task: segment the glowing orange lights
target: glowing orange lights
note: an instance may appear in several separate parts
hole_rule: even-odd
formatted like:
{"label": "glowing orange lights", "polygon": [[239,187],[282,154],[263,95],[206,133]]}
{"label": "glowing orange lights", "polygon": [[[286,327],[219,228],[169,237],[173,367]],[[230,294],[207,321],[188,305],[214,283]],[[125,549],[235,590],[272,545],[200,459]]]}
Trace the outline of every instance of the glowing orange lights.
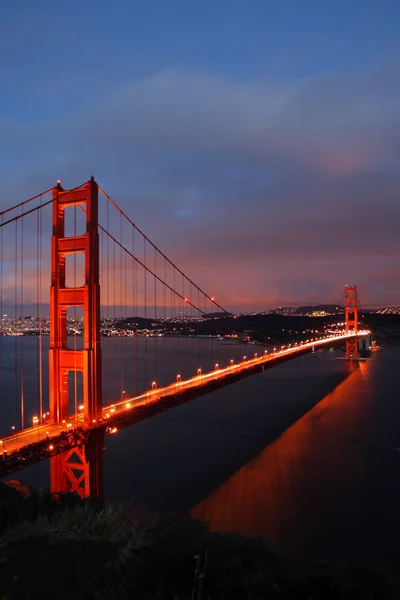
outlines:
{"label": "glowing orange lights", "polygon": [[[240,373],[251,372],[257,368],[280,362],[281,358],[298,356],[306,350],[328,347],[334,342],[344,342],[371,334],[366,330],[358,330],[357,337],[352,330],[348,332],[336,332],[296,345],[287,345],[277,354],[265,353],[243,357],[243,362],[229,357],[225,363],[213,363],[209,371],[203,373],[201,368],[196,369],[197,374],[183,381],[184,374],[178,373],[175,382],[130,398],[129,401],[122,400],[114,404],[103,407],[99,418],[91,423],[89,435],[94,436],[93,453],[97,452],[98,448],[103,449],[103,442],[95,436],[102,431],[101,427],[104,422],[108,423],[107,433],[116,433],[116,418],[125,413],[133,414],[136,409],[147,404],[158,404],[161,398],[177,396],[187,390],[201,389],[210,382],[222,381]],[[47,423],[46,427],[30,428],[20,432],[15,432],[15,426],[12,426],[12,432],[7,438],[0,441],[0,452],[12,453],[33,442],[35,443],[41,440],[47,440],[46,448],[50,450],[49,444],[60,435],[60,431],[71,433],[77,422],[82,423],[82,413],[78,412],[61,423]],[[52,476],[54,480],[54,488],[63,489],[65,482],[64,478],[69,468],[63,453],[51,452],[51,462]],[[78,447],[79,452],[85,460],[84,447]],[[83,474],[88,468],[88,464],[84,464],[80,467]],[[89,480],[85,480],[85,486],[89,485]],[[58,448],[54,443],[54,449]]]}

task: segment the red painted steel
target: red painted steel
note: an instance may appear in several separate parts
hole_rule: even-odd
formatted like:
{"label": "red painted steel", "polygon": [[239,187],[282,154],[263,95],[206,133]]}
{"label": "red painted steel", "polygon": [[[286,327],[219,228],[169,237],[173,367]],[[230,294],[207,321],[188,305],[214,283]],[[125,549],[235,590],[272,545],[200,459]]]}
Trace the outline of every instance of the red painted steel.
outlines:
{"label": "red painted steel", "polygon": [[[50,328],[49,371],[49,401],[51,422],[60,424],[68,420],[69,414],[68,373],[79,371],[83,373],[83,385],[84,425],[91,428],[101,416],[102,404],[102,372],[100,326],[99,244],[98,223],[98,187],[92,176],[90,181],[79,188],[69,191],[63,189],[59,183],[53,191],[53,226],[51,248]],[[101,495],[99,470],[95,465],[101,458],[100,444],[89,441],[86,445],[51,458],[51,490],[55,492],[67,490],[94,495]],[[82,350],[71,349],[67,348],[67,310],[70,306],[83,308],[84,322],[84,341]],[[83,253],[85,257],[85,282],[82,288],[66,288],[66,255]],[[79,205],[86,211],[86,230],[85,235],[65,237],[65,208]],[[76,460],[72,468],[71,456]]]}
{"label": "red painted steel", "polygon": [[[354,332],[356,336],[358,333],[358,309],[357,286],[345,286],[345,320],[346,332]],[[346,358],[359,358],[358,341],[357,337],[352,339],[346,340]]]}

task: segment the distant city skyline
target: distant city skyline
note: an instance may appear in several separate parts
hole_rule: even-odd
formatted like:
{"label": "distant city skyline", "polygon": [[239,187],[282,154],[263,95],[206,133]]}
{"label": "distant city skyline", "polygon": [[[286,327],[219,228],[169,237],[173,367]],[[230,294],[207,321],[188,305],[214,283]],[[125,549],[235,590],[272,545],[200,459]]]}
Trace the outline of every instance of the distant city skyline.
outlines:
{"label": "distant city skyline", "polygon": [[[154,307],[150,307],[138,306],[134,312],[130,307],[112,306],[108,306],[101,305],[101,319],[122,319],[120,318],[146,317],[150,319],[154,319]],[[17,311],[15,316],[14,305],[3,304],[3,312],[0,318],[4,317],[11,319],[22,317],[27,317],[38,318],[38,312],[37,304],[24,304],[21,312],[21,306],[17,305]],[[281,314],[290,314],[283,312],[289,309],[296,309],[309,306],[315,308],[319,306],[327,306],[326,302],[325,303],[307,304],[296,306],[287,305],[266,307],[258,311],[248,311],[232,310],[230,314],[243,314],[260,313],[276,311],[281,311]],[[159,306],[157,310],[157,319],[169,318],[183,316],[185,312],[175,309],[175,316],[169,305],[163,312],[163,307]],[[378,306],[363,306],[362,309],[368,311],[384,311],[389,313],[394,309],[395,314],[400,314],[400,306],[388,306],[380,305]],[[49,319],[49,304],[42,304],[40,310],[40,315],[42,319]],[[82,319],[82,310],[76,309],[76,320]],[[192,317],[201,317],[202,315],[193,311]],[[209,310],[204,314],[218,314],[217,310],[212,312]],[[73,309],[68,313],[68,318],[73,318]]]}
{"label": "distant city skyline", "polygon": [[[148,236],[201,287],[229,311],[259,311],[284,306],[339,302],[345,283],[358,285],[362,306],[396,306],[400,304],[400,242],[398,237],[400,173],[400,39],[398,35],[399,9],[396,2],[361,0],[323,4],[317,0],[270,2],[264,0],[188,3],[183,0],[132,2],[128,0],[56,3],[45,0],[24,0],[1,7],[0,72],[2,84],[1,100],[0,211],[60,182],[69,189],[93,176]],[[6,289],[6,258],[3,281]]]}

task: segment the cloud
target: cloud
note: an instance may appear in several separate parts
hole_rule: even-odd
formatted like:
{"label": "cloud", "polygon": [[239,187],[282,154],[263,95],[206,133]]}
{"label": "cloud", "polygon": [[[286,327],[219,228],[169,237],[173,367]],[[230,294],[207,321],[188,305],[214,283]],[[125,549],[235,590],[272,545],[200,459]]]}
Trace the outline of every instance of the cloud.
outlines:
{"label": "cloud", "polygon": [[213,74],[168,69],[110,92],[77,111],[37,123],[2,122],[0,131],[9,148],[7,162],[0,163],[0,179],[3,192],[2,205],[27,197],[61,178],[64,185],[72,187],[94,174],[104,188],[165,252],[205,288],[213,287],[222,304],[247,307],[313,300],[336,301],[346,280],[363,283],[370,303],[400,301],[400,280],[396,260],[400,249],[398,240],[400,163],[400,82],[395,73],[399,62],[394,61],[353,72],[332,71],[296,80],[244,82]]}

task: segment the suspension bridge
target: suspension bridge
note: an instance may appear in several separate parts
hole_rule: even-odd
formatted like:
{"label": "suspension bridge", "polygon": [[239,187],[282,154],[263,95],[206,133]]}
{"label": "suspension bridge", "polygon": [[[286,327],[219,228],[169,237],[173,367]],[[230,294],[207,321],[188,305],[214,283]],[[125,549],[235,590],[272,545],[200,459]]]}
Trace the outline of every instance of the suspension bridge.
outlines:
{"label": "suspension bridge", "polygon": [[[85,495],[101,495],[102,485],[101,459],[105,435],[220,387],[322,347],[345,344],[345,359],[359,359],[359,341],[369,339],[370,331],[359,330],[357,291],[355,286],[345,288],[345,328],[283,346],[260,345],[258,352],[248,352],[256,347],[232,342],[224,344],[205,325],[216,319],[227,340],[237,340],[238,333],[228,325],[230,313],[191,279],[157,247],[100,186],[92,179],[71,191],[63,189],[61,184],[2,212],[0,227],[0,478],[42,460],[50,459],[50,479],[52,492],[70,490]],[[180,336],[193,334],[205,331],[204,337],[193,336],[194,360]]]}

